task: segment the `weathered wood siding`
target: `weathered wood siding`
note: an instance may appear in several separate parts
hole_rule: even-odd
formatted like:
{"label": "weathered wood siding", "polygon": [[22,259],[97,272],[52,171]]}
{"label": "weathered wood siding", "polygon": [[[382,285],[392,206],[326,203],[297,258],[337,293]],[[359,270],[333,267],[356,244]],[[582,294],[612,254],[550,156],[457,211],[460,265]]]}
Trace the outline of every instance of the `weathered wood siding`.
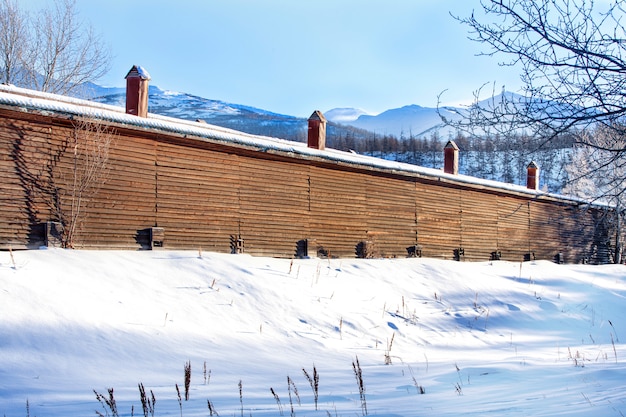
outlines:
{"label": "weathered wood siding", "polygon": [[145,137],[130,137],[127,132],[122,132],[115,139],[110,148],[110,162],[104,176],[104,181],[95,198],[87,203],[84,221],[77,231],[76,241],[81,246],[103,248],[133,248],[147,245],[147,236],[144,228],[155,225],[156,219],[155,201],[156,181],[156,171],[155,167],[156,147],[154,142]]}
{"label": "weathered wood siding", "polygon": [[503,238],[499,230],[499,226],[498,213],[496,209],[498,202],[498,196],[488,193],[480,192],[472,190],[461,190],[459,194],[460,218],[460,234],[461,246],[465,252],[464,259],[469,260],[484,260],[492,258],[492,253],[502,252],[500,242]]}
{"label": "weathered wood siding", "polygon": [[366,232],[368,241],[372,242],[374,256],[392,256],[406,255],[406,246],[417,244],[417,212],[415,183],[395,177],[383,177],[375,175],[365,176],[367,209],[366,216],[367,228]]}
{"label": "weathered wood siding", "polygon": [[529,232],[530,230],[529,215],[530,199],[523,199],[510,196],[498,196],[496,205],[498,216],[497,227],[498,245],[498,249],[501,250],[503,259],[523,259],[526,254],[530,253],[531,245]]}
{"label": "weathered wood siding", "polygon": [[309,249],[314,255],[318,248],[324,253],[334,256],[347,257],[354,257],[358,243],[367,239],[366,178],[358,173],[316,166],[310,166],[310,211],[309,220],[311,241]]}
{"label": "weathered wood siding", "polygon": [[230,246],[230,236],[238,233],[240,202],[239,203],[240,188],[239,159],[236,155],[223,152],[216,152],[201,148],[180,146],[175,143],[160,141],[157,145],[156,165],[155,169],[156,185],[153,201],[156,212],[155,224],[146,224],[145,227],[156,225],[166,230],[164,245],[168,247],[182,247],[218,251],[228,251]]}
{"label": "weathered wood siding", "polygon": [[[43,230],[37,230],[40,226],[37,221],[42,217],[34,193],[27,183],[30,170],[37,169],[42,165],[38,165],[36,148],[44,149],[49,128],[16,120],[4,120],[0,135],[0,217],[2,221],[0,229],[0,241],[5,245],[24,246],[30,244],[43,244],[43,239],[39,242],[35,241],[38,236],[43,236]],[[43,217],[47,217],[47,213],[43,213]]]}
{"label": "weathered wood siding", "polygon": [[447,259],[453,258],[453,250],[461,246],[460,190],[454,187],[438,186],[428,183],[416,182],[417,223],[418,227],[418,241],[422,246],[423,256]]}
{"label": "weathered wood siding", "polygon": [[309,202],[308,167],[289,162],[248,157],[241,157],[239,162],[240,176],[240,210],[241,226],[239,234],[244,238],[246,251],[255,254],[271,256],[293,257],[296,253],[296,244],[299,240],[307,238],[309,231]]}
{"label": "weathered wood siding", "polygon": [[[125,126],[112,126],[117,135],[111,147],[105,179],[97,195],[87,202],[75,239],[76,247],[144,249],[150,245],[150,228],[157,226],[165,229],[164,247],[230,252],[232,238],[242,236],[247,254],[285,257],[302,255],[303,242],[307,241],[309,255],[353,257],[360,251],[370,256],[407,256],[407,246],[420,245],[423,256],[447,259],[489,260],[495,253],[503,259],[519,261],[525,258],[552,259],[560,252],[566,262],[579,262],[585,258],[601,262],[606,253],[607,230],[602,229],[599,210],[583,210],[554,198],[542,200],[536,196],[435,179],[259,150],[248,147]],[[0,109],[0,247],[33,247],[43,243],[45,222],[55,220],[54,189],[61,201],[61,208],[67,211],[67,197],[73,160],[70,152],[63,152],[64,138],[71,136],[73,127],[67,119]]]}

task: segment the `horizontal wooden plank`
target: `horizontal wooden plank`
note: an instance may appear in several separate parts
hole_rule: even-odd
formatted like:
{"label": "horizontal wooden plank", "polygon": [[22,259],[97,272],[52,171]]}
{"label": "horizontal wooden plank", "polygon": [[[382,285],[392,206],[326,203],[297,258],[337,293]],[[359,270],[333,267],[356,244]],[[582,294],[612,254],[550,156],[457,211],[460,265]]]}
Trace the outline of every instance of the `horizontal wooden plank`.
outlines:
{"label": "horizontal wooden plank", "polygon": [[[297,239],[310,239],[312,252],[319,246],[335,255],[354,256],[357,243],[368,240],[379,256],[406,256],[406,246],[417,243],[423,246],[423,255],[451,259],[455,249],[464,248],[466,260],[486,260],[494,250],[500,250],[504,258],[519,260],[529,251],[542,258],[551,257],[558,250],[566,251],[568,256],[582,259],[590,253],[595,230],[591,213],[576,214],[571,206],[551,202],[531,201],[525,196],[474,189],[467,186],[379,173],[321,161],[301,160],[234,147],[119,127],[109,150],[109,164],[98,192],[86,198],[84,224],[79,235],[82,246],[141,247],[136,237],[140,231],[157,223],[166,227],[166,240],[171,247],[204,247],[229,252],[229,235],[241,232],[251,253],[294,256]],[[55,197],[44,191],[50,185],[57,187],[63,210],[67,210],[74,167],[73,155],[62,141],[72,133],[71,121],[2,110],[0,122],[0,245],[10,241],[28,243],[29,222],[43,223],[53,217],[51,207]]]}

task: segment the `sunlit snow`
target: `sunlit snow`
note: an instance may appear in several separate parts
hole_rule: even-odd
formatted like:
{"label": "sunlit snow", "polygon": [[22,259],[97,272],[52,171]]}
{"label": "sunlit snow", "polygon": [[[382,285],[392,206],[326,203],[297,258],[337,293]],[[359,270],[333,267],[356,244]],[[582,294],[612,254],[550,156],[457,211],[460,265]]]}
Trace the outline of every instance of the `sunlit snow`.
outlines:
{"label": "sunlit snow", "polygon": [[[623,416],[626,411],[626,271],[624,265],[559,265],[548,262],[500,262],[464,263],[427,259],[278,259],[189,251],[81,251],[44,249],[0,254],[0,416],[69,416],[112,415],[112,411],[97,401],[93,389],[108,398],[107,388],[113,388],[119,416],[143,415],[138,386],[141,382],[155,397],[154,416],[208,416],[212,411],[222,416],[355,416],[359,415],[398,416],[516,415],[525,416]],[[184,392],[184,364],[191,364],[190,401],[178,400],[176,385]],[[303,367],[311,377],[315,368],[319,375],[318,410]],[[361,397],[353,366],[358,357],[365,391]]]}

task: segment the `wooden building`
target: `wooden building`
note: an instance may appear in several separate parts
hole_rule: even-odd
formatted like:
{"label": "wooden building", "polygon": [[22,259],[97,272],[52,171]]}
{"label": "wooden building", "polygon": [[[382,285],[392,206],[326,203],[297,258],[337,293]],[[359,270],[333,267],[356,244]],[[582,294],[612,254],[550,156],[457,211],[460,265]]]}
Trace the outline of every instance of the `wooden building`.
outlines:
{"label": "wooden building", "polygon": [[[251,135],[198,122],[190,122],[141,112],[147,105],[147,73],[134,66],[127,78],[128,112],[121,108],[6,86],[0,86],[0,248],[30,248],[61,241],[77,248],[113,248],[136,249],[162,247],[285,257],[303,256],[364,257],[420,256],[464,260],[491,260],[556,259],[568,262],[607,262],[610,231],[604,219],[609,209],[538,191],[535,166],[531,188],[488,181],[441,170],[428,169],[324,148],[326,119],[316,111],[309,122],[310,144],[305,144]],[[94,174],[88,174],[95,157],[106,153],[106,163]],[[458,159],[458,148],[452,144],[445,150]],[[96,184],[83,184],[91,175],[98,174]],[[71,226],[72,239],[63,238]],[[457,165],[451,160],[445,167]]]}

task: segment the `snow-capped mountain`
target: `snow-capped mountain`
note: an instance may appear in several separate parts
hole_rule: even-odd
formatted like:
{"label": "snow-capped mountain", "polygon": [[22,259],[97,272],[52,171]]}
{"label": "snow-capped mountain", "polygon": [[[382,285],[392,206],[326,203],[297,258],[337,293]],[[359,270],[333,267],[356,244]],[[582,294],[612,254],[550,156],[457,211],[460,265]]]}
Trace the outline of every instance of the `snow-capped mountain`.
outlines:
{"label": "snow-capped mountain", "polygon": [[[459,121],[467,112],[469,107],[455,107],[449,106],[437,108],[431,107],[424,107],[413,104],[398,108],[390,109],[376,115],[368,114],[359,109],[341,108],[329,110],[326,114],[326,118],[336,123],[352,126],[382,135],[390,135],[399,138],[413,137],[418,138],[430,137],[434,132],[443,138],[456,133],[455,128],[447,125],[441,117],[449,121]],[[480,107],[488,110],[503,105],[515,105],[525,109],[533,101],[528,101],[524,96],[510,92],[505,92],[482,100],[476,104]],[[537,111],[544,109],[551,109],[550,111],[559,114],[568,114],[572,112],[561,105],[556,104],[552,107],[546,106],[540,102],[537,106]]]}
{"label": "snow-capped mountain", "polygon": [[351,108],[334,108],[324,113],[327,120],[335,123],[344,124],[350,124],[355,121],[361,116],[370,114],[361,109]]}
{"label": "snow-capped mountain", "polygon": [[[220,100],[209,99],[186,93],[163,90],[156,86],[149,86],[149,112],[189,120],[202,120],[208,123],[245,132],[303,142],[307,137],[307,119],[273,112],[245,105],[228,103]],[[388,110],[374,116],[359,108],[334,108],[324,113],[329,123],[327,129],[329,140],[344,137],[359,139],[371,138],[374,134],[395,136],[397,138],[428,138],[435,133],[444,138],[455,133],[455,129],[445,124],[442,117],[448,120],[458,120],[468,109],[459,107],[424,107],[414,104]],[[86,84],[81,92],[82,96],[98,102],[119,106],[125,106],[125,88],[99,86],[95,84]],[[481,106],[489,107],[499,102],[498,96],[482,101]],[[509,101],[517,98],[506,95]]]}
{"label": "snow-capped mountain", "polygon": [[[245,105],[228,103],[218,100],[204,98],[190,94],[165,90],[155,86],[149,86],[149,112],[189,120],[202,120],[209,123],[250,133],[284,138],[291,140],[302,141],[306,140],[307,119],[277,113]],[[413,105],[409,105],[398,109],[391,109],[377,115],[372,115],[361,109],[355,108],[334,108],[324,113],[329,122],[328,131],[329,137],[351,136],[357,138],[371,137],[373,133],[380,135],[392,135],[399,138],[412,136],[423,137],[437,130],[440,135],[446,135],[452,130],[443,123],[437,109]],[[81,94],[92,100],[111,105],[125,106],[125,88],[111,87],[104,87],[94,84],[86,84]],[[461,109],[449,108],[441,108],[441,114],[451,119],[457,117]]]}
{"label": "snow-capped mountain", "polygon": [[[208,99],[185,93],[163,90],[156,86],[149,86],[149,111],[153,113],[188,120],[201,120],[211,124],[254,134],[277,137],[301,142],[306,141],[306,137],[308,124],[306,119],[277,113],[249,106],[229,103],[218,100]],[[92,100],[110,105],[125,106],[125,88],[107,88],[92,84],[85,87],[83,95]],[[331,122],[327,128],[328,136],[340,136],[365,137],[372,133],[360,131],[354,127],[346,125],[339,125]]]}
{"label": "snow-capped mountain", "polygon": [[[149,106],[151,112],[176,118],[187,119],[191,118],[205,120],[223,116],[254,114],[258,116],[264,115],[269,117],[294,118],[293,116],[283,115],[248,106],[227,103],[217,100],[206,99],[201,97],[185,93],[163,90],[156,86],[149,86]],[[125,89],[121,88],[100,88],[102,89],[93,91],[103,93],[93,97],[94,100],[104,103],[119,106],[124,106],[125,102]]]}
{"label": "snow-capped mountain", "polygon": [[440,114],[451,119],[458,117],[458,111],[447,108],[443,108],[439,109],[435,108],[424,107],[417,105],[408,105],[400,108],[387,110],[377,115],[368,115],[364,114],[360,116],[355,120],[347,123],[355,127],[371,131],[379,134],[395,136],[399,138],[412,136],[417,137],[422,137],[436,131],[443,135],[448,133],[449,128],[443,123]]}

